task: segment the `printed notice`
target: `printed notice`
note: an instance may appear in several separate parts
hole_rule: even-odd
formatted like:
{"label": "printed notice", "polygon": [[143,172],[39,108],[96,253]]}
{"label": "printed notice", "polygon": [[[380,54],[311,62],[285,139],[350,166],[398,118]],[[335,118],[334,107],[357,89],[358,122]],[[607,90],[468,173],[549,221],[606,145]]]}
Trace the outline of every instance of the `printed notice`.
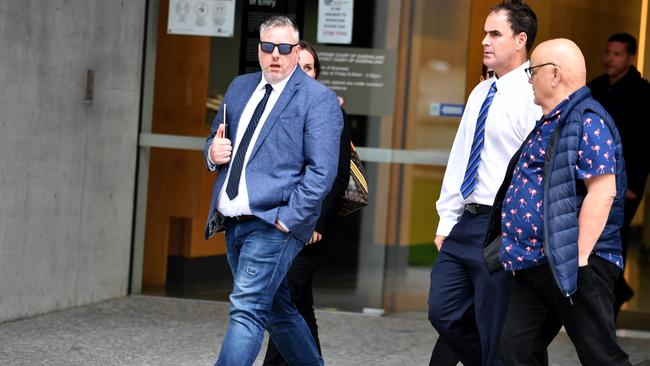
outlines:
{"label": "printed notice", "polygon": [[379,116],[391,116],[393,111],[395,92],[396,59],[395,50],[356,48],[328,47],[316,47],[322,67],[319,81],[330,88],[339,96],[345,100],[344,108],[351,114]]}
{"label": "printed notice", "polygon": [[169,0],[168,34],[199,35],[206,36],[229,37],[234,37],[235,0]]}
{"label": "printed notice", "polygon": [[318,43],[340,44],[350,44],[352,40],[353,10],[354,6],[354,0],[319,0],[317,35],[317,39]]}

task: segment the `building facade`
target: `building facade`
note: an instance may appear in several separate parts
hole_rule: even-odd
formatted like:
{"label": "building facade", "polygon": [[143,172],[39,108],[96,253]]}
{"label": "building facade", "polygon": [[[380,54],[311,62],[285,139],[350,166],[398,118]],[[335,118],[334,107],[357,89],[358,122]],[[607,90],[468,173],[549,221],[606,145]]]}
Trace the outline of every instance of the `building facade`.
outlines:
{"label": "building facade", "polygon": [[[437,220],[435,206],[448,156],[467,95],[479,80],[482,60],[483,21],[494,1],[474,0],[267,1],[255,0],[25,1],[9,0],[0,5],[0,37],[8,61],[0,66],[6,98],[0,98],[5,115],[1,137],[0,183],[0,293],[10,296],[0,296],[0,321],[135,293],[226,300],[231,285],[223,235],[204,241],[203,232],[214,175],[205,170],[201,148],[227,85],[236,75],[256,69],[257,26],[265,16],[284,13],[296,19],[303,38],[316,46],[325,68],[321,80],[343,97],[352,126],[352,135],[368,173],[370,205],[344,219],[337,256],[318,274],[315,285],[317,306],[376,314],[425,311],[430,269],[436,254],[433,241]],[[648,0],[613,1],[561,0],[530,2],[540,21],[537,42],[556,37],[572,38],[586,54],[589,80],[599,75],[606,39],[612,33],[624,31],[640,37],[639,70],[650,70],[646,57]],[[650,330],[648,291],[641,283],[650,276],[647,261],[630,261],[625,273],[638,295],[624,308],[623,323]],[[635,223],[643,230],[641,243],[650,243],[650,231],[643,204]],[[220,36],[195,35],[199,29],[214,21]],[[327,34],[327,22],[341,25],[341,34]]]}

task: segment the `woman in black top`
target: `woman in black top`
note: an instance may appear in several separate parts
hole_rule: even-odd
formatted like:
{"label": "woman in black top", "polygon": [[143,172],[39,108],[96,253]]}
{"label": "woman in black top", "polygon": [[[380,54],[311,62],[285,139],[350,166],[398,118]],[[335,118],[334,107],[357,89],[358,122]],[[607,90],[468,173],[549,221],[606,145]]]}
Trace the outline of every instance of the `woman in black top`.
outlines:
{"label": "woman in black top", "polygon": [[[336,249],[338,222],[340,218],[337,213],[340,200],[343,196],[349,180],[350,168],[351,141],[349,124],[345,113],[342,109],[344,123],[340,143],[339,161],[337,175],[328,195],[322,203],[321,212],[311,239],[295,259],[287,275],[287,279],[293,302],[309,327],[320,352],[320,344],[318,336],[318,330],[313,305],[313,291],[312,286],[315,273],[322,263],[333,255]],[[311,77],[317,79],[319,75],[321,66],[317,54],[313,47],[306,42],[301,41],[299,66]],[[273,343],[269,342],[263,365],[288,365]]]}

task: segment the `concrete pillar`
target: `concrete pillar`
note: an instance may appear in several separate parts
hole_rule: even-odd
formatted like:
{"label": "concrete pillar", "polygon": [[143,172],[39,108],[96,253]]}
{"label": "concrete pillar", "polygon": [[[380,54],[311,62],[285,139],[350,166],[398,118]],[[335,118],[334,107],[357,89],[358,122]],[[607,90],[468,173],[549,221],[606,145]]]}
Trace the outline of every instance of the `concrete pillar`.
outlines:
{"label": "concrete pillar", "polygon": [[[127,290],[133,210],[145,5],[145,1],[95,0],[5,0],[0,3],[0,47],[2,54],[0,65],[0,247],[0,321],[125,295]],[[94,91],[91,104],[84,103],[87,70],[94,70]]]}

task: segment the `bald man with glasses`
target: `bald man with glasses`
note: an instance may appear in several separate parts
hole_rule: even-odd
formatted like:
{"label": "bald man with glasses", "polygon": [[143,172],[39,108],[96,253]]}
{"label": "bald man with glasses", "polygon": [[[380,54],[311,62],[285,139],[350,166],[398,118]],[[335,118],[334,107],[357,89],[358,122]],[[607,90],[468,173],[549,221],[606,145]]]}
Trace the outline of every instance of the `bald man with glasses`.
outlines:
{"label": "bald man with glasses", "polygon": [[554,39],[540,44],[532,53],[529,66],[526,70],[533,88],[535,104],[540,105],[544,114],[512,160],[507,176],[497,194],[496,201],[502,202],[501,215],[494,220],[501,242],[499,256],[504,269],[510,273],[511,295],[508,313],[503,330],[500,349],[505,366],[543,364],[548,346],[563,326],[574,345],[582,365],[630,365],[627,355],[618,344],[615,331],[613,307],[615,283],[623,268],[620,230],[623,219],[623,202],[626,189],[625,166],[620,136],[611,117],[600,104],[591,97],[591,91],[586,86],[586,72],[584,56],[575,43],[567,39]]}

